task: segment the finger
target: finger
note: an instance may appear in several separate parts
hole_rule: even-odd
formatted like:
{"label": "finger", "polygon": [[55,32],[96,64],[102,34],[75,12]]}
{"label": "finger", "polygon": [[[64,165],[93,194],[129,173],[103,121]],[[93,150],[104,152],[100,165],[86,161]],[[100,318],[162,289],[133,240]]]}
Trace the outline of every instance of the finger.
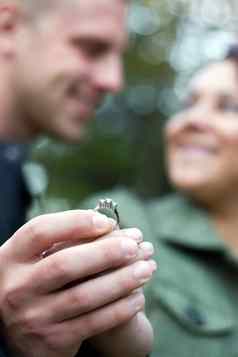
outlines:
{"label": "finger", "polygon": [[88,277],[104,271],[118,267],[118,266],[128,264],[131,259],[137,255],[139,248],[135,241],[131,239],[123,237],[119,237],[108,240],[99,240],[65,249],[62,250],[34,264],[31,278],[32,284],[32,288],[41,294],[57,290],[74,281],[87,278]]}
{"label": "finger", "polygon": [[89,280],[74,287],[51,295],[47,304],[44,304],[44,311],[47,312],[47,316],[50,320],[50,322],[59,322],[67,319],[71,319],[99,308],[131,294],[136,289],[142,286],[151,279],[152,275],[156,268],[154,261],[144,262],[137,262],[130,266],[125,267],[118,270],[94,279]]}
{"label": "finger", "polygon": [[139,229],[135,228],[128,228],[130,229],[126,229],[114,230],[111,232],[107,234],[102,236],[100,239],[110,239],[114,237],[118,237],[123,236],[133,239],[139,244],[139,243],[143,242],[143,235],[141,231]]}
{"label": "finger", "polygon": [[147,241],[139,244],[139,249],[137,257],[137,260],[146,260],[151,258],[154,254],[154,248],[152,243]]}
{"label": "finger", "polygon": [[[115,230],[107,234],[101,236],[98,240],[109,239],[111,239],[117,237],[124,237],[134,239],[138,244],[143,242],[143,237],[142,233],[139,229],[135,228],[129,228],[131,229]],[[78,241],[75,242],[69,241],[66,242],[62,242],[54,244],[51,248],[44,252],[43,258],[44,257],[46,257],[57,252],[57,251],[70,247],[77,245],[82,244],[82,240],[81,243]]]}
{"label": "finger", "polygon": [[[123,265],[141,260],[148,260],[154,255],[154,249],[152,243],[148,242],[143,242],[137,246],[133,243],[134,239],[137,241],[134,234],[127,234],[127,238],[122,231],[123,235],[122,237],[120,233],[116,234],[117,238],[112,235],[109,242],[99,243],[100,240],[95,241],[81,247],[79,245],[75,246],[75,250],[66,250],[59,254],[56,255],[49,260],[40,262],[35,276],[45,276],[47,280],[40,282],[39,279],[30,279],[37,282],[38,290],[37,288],[38,293],[53,291],[62,287],[76,280],[84,279],[90,276],[103,273],[107,270],[113,270]],[[77,261],[77,270],[76,271],[72,265],[73,261]],[[78,262],[81,261],[81,269],[79,273],[78,268],[79,270]],[[127,245],[128,237],[131,237],[129,242]],[[94,256],[94,262],[91,261],[92,256]],[[108,256],[110,259],[105,261]],[[50,274],[51,270],[54,273]],[[141,237],[139,234],[137,237]],[[39,283],[41,284],[39,289]]]}
{"label": "finger", "polygon": [[50,333],[52,336],[59,335],[64,335],[67,343],[72,344],[79,340],[84,340],[91,337],[104,332],[115,327],[120,325],[128,321],[140,311],[142,310],[145,302],[144,295],[140,293],[136,293],[113,303],[102,308],[80,317],[75,319],[66,321],[55,326]]}
{"label": "finger", "polygon": [[110,232],[113,228],[113,220],[99,213],[92,210],[77,210],[73,211],[70,211],[40,216],[33,219],[19,229],[9,241],[8,246],[11,246],[11,252],[21,259],[31,258],[37,256],[49,248],[56,243],[68,241],[78,241],[92,239]]}

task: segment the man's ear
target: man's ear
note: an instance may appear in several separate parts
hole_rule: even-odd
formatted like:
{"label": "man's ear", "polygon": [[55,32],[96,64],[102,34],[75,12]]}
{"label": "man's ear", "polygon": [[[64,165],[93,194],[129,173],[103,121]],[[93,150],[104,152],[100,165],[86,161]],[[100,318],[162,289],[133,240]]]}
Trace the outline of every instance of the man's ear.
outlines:
{"label": "man's ear", "polygon": [[16,32],[17,32],[20,20],[20,16],[19,9],[16,4],[2,4],[4,5],[0,5],[0,55],[6,56],[8,57],[12,55],[14,51],[14,44],[16,40]]}

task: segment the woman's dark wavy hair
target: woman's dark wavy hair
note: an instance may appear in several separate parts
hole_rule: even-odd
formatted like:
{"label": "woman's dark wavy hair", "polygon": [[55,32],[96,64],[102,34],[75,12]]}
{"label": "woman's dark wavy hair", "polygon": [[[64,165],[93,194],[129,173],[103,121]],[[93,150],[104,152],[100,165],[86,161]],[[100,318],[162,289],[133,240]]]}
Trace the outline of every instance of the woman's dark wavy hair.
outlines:
{"label": "woman's dark wavy hair", "polygon": [[225,56],[225,60],[226,59],[232,60],[237,62],[238,65],[238,43],[236,44],[234,44],[229,47],[227,52]]}

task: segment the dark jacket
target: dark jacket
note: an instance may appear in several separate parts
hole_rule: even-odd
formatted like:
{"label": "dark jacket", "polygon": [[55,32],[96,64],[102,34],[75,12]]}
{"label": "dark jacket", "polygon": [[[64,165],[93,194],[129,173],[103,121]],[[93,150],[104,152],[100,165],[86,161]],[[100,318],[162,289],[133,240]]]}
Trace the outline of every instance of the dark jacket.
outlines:
{"label": "dark jacket", "polygon": [[[26,213],[31,201],[31,197],[27,189],[22,171],[22,166],[25,160],[27,153],[27,147],[24,145],[19,145],[3,143],[0,143],[0,244],[2,244],[21,226],[25,223]],[[5,357],[9,356],[6,350],[5,342],[0,338],[0,357]]]}
{"label": "dark jacket", "polygon": [[[27,155],[27,147],[24,145],[6,144],[0,143],[0,219],[0,244],[2,244],[11,237],[13,233],[25,223],[27,211],[31,202],[31,196],[28,190],[24,177],[22,168]],[[95,353],[87,343],[84,343],[78,354],[79,357],[85,356],[90,357],[96,356]],[[10,357],[4,340],[0,334],[0,357]]]}
{"label": "dark jacket", "polygon": [[0,196],[1,194],[0,203],[0,244],[4,243],[18,228],[24,224],[26,217],[26,212],[31,200],[31,198],[26,186],[22,172],[22,165],[26,157],[27,151],[26,146],[22,145],[4,144],[0,143]]}

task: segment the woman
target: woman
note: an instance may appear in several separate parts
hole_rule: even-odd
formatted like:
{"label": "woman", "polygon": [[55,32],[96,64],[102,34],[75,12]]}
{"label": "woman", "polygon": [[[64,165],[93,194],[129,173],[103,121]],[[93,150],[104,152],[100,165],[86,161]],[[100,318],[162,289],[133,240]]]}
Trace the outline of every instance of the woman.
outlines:
{"label": "woman", "polygon": [[[168,121],[165,131],[168,175],[171,182],[179,193],[163,199],[156,200],[145,205],[132,195],[118,193],[110,194],[121,206],[122,224],[126,227],[137,223],[131,217],[136,217],[147,238],[151,238],[158,249],[157,257],[160,269],[147,293],[147,307],[155,332],[154,357],[225,357],[238,356],[238,64],[238,50],[232,49],[224,61],[211,64],[195,75],[191,82],[183,110]],[[93,205],[90,199],[87,204]]]}

